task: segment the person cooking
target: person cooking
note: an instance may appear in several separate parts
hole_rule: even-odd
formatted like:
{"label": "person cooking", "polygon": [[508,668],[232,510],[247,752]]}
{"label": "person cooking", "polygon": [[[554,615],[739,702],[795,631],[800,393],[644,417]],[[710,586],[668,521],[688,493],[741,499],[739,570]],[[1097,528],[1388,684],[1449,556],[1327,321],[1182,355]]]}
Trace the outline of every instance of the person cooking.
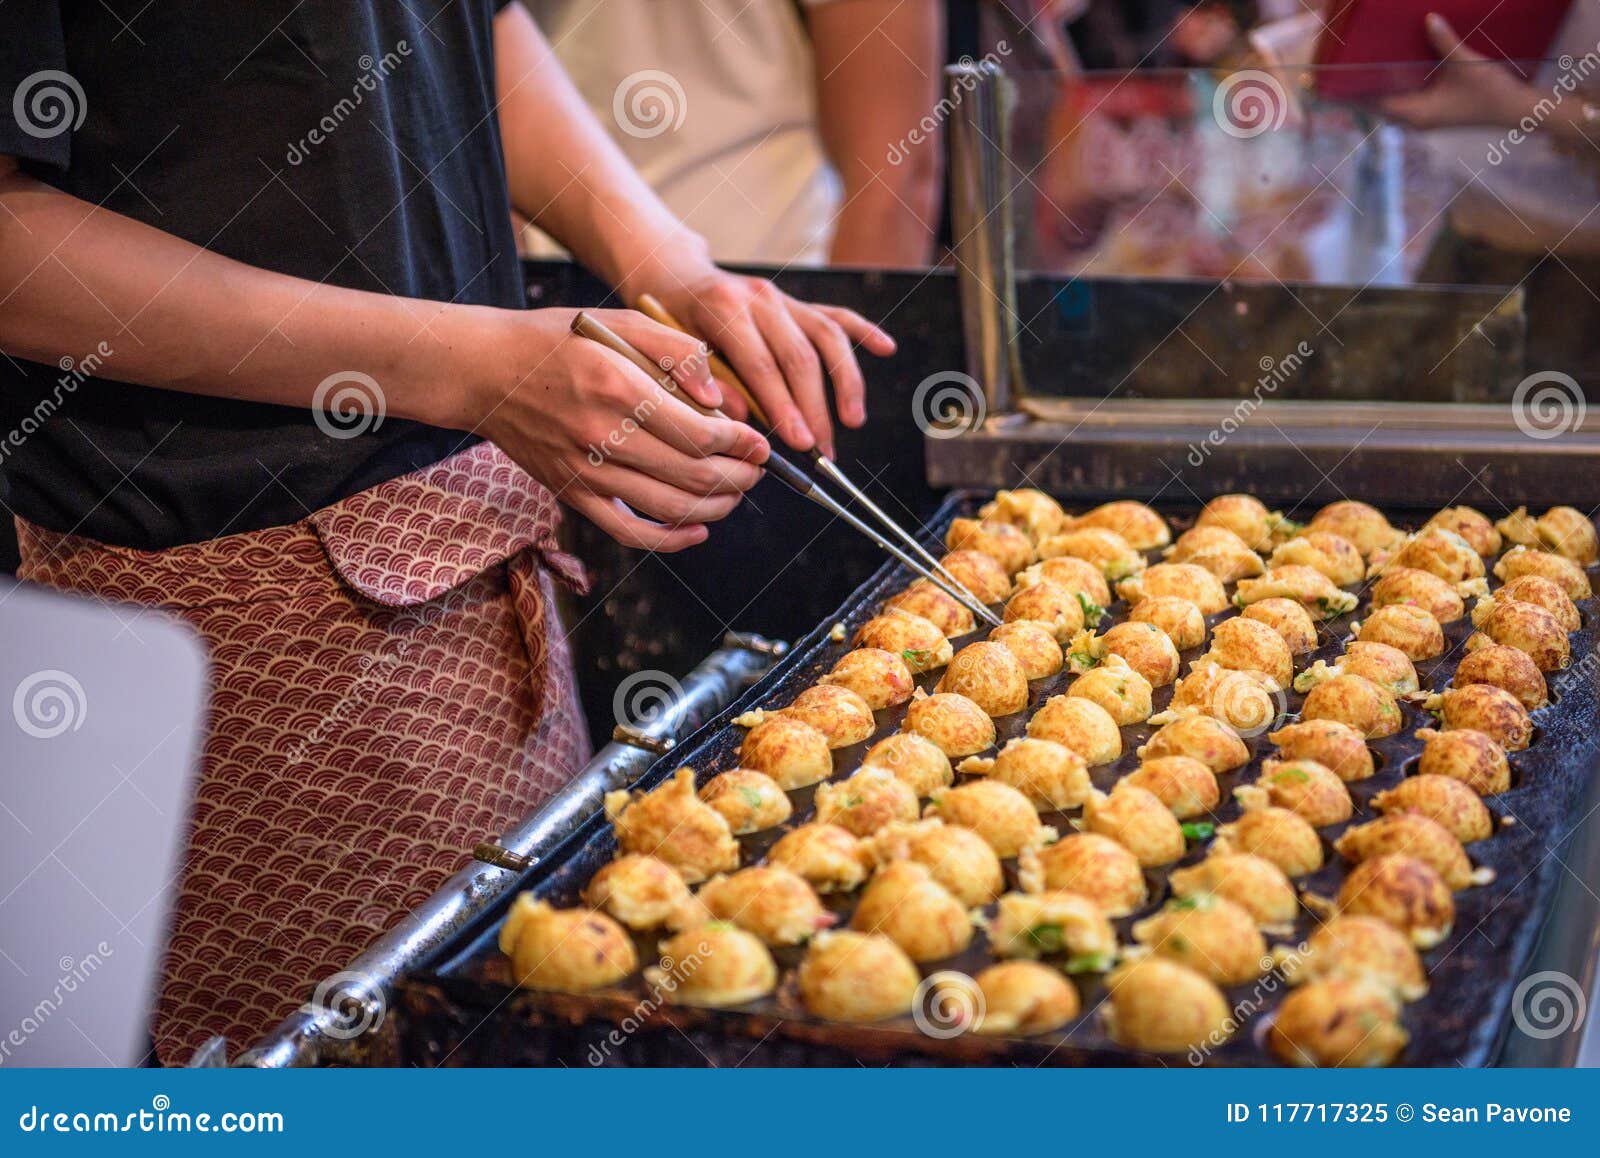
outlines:
{"label": "person cooking", "polygon": [[[159,1059],[176,1063],[214,1032],[248,1044],[296,1006],[310,980],[328,974],[439,885],[475,840],[501,831],[579,769],[588,751],[565,645],[551,608],[554,582],[582,588],[582,569],[555,545],[561,503],[629,546],[671,552],[698,543],[758,479],[769,447],[709,377],[699,343],[624,310],[597,315],[672,371],[678,389],[666,392],[619,356],[569,333],[572,309],[526,309],[510,220],[513,206],[559,240],[628,301],[650,292],[729,358],[792,448],[833,447],[826,381],[845,425],[865,421],[857,347],[890,354],[892,339],[852,311],[795,301],[765,281],[725,273],[629,167],[569,84],[525,9],[505,0],[352,1],[340,4],[175,0],[123,17],[93,0],[0,5],[0,448],[21,546],[19,577],[85,595],[178,613],[202,634],[212,653],[212,715],[153,1031]],[[679,393],[733,417],[701,415]]]}

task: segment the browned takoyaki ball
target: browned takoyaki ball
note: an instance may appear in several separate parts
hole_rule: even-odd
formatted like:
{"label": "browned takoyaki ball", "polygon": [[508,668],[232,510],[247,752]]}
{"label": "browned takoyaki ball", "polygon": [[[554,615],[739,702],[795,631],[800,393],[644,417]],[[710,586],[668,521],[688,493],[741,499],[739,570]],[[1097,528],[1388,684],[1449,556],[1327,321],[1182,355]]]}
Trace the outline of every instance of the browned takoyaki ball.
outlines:
{"label": "browned takoyaki ball", "polygon": [[962,586],[982,603],[991,604],[1001,602],[1008,598],[1012,590],[1012,581],[1005,569],[993,556],[978,551],[961,550],[950,552],[940,559],[941,566]]}
{"label": "browned takoyaki ball", "polygon": [[1409,1001],[1420,999],[1427,991],[1426,975],[1418,953],[1408,937],[1393,926],[1373,916],[1336,916],[1318,928],[1305,943],[1283,953],[1283,970],[1286,978],[1293,984],[1339,976],[1365,978]]}
{"label": "browned takoyaki ball", "polygon": [[1562,555],[1517,546],[1501,557],[1494,567],[1494,575],[1506,583],[1525,575],[1536,575],[1547,579],[1559,586],[1569,598],[1575,601],[1590,598],[1593,593],[1589,578],[1578,564]]}
{"label": "browned takoyaki ball", "polygon": [[1197,667],[1209,663],[1231,670],[1251,670],[1264,673],[1281,687],[1288,687],[1294,676],[1294,661],[1288,645],[1271,626],[1240,616],[1224,620],[1213,628],[1210,649],[1194,663]]}
{"label": "browned takoyaki ball", "polygon": [[976,627],[973,613],[961,602],[928,580],[918,579],[902,591],[885,601],[884,611],[899,611],[920,616],[935,624],[948,638],[970,633]]}
{"label": "browned takoyaki ball", "polygon": [[1011,739],[992,760],[973,756],[961,762],[960,772],[984,776],[1017,789],[1038,809],[1059,811],[1081,806],[1092,788],[1084,760],[1075,751],[1059,743],[1027,737]]}
{"label": "browned takoyaki ball", "polygon": [[760,771],[770,776],[787,792],[826,780],[833,773],[833,763],[827,736],[802,720],[781,714],[775,714],[765,718],[747,733],[741,745],[739,757],[740,766]]}
{"label": "browned takoyaki ball", "polygon": [[1237,1028],[1224,995],[1211,980],[1184,965],[1158,957],[1148,957],[1124,966],[1108,977],[1109,995],[1102,1012],[1108,1032],[1115,1040],[1130,1048],[1157,1053],[1183,1053],[1198,1047],[1222,1045]]}
{"label": "browned takoyaki ball", "polygon": [[1594,524],[1580,510],[1567,506],[1551,507],[1544,515],[1535,520],[1530,517],[1525,508],[1519,508],[1496,525],[1509,542],[1549,551],[1569,559],[1581,566],[1590,566],[1600,559],[1600,544]]}
{"label": "browned takoyaki ball", "polygon": [[902,655],[879,648],[862,647],[845,653],[818,683],[846,688],[861,697],[872,710],[879,710],[905,702],[910,699],[915,687],[913,674]]}
{"label": "browned takoyaki ball", "polygon": [[1166,546],[1171,540],[1171,533],[1164,519],[1150,507],[1137,501],[1121,500],[1103,504],[1078,517],[1068,517],[1063,529],[1101,528],[1115,532],[1136,550],[1143,551]]}
{"label": "browned takoyaki ball", "polygon": [[716,921],[689,928],[661,944],[661,964],[646,969],[645,976],[652,989],[663,993],[674,1004],[718,1008],[747,1004],[767,995],[777,987],[778,969],[768,950],[756,936],[727,922]]}
{"label": "browned takoyaki ball", "polygon": [[1259,856],[1273,863],[1291,878],[1308,875],[1323,865],[1323,850],[1314,828],[1303,818],[1288,809],[1271,806],[1245,812],[1238,820],[1217,828],[1211,854],[1247,853]]}
{"label": "browned takoyaki ball", "polygon": [[918,802],[916,793],[891,771],[879,766],[865,765],[847,778],[817,786],[815,797],[815,818],[820,823],[837,825],[859,837],[869,836],[890,823],[913,820],[917,817]]}
{"label": "browned takoyaki ball", "polygon": [[1039,559],[1046,559],[1067,556],[1083,559],[1097,567],[1106,580],[1114,582],[1143,570],[1146,564],[1145,557],[1115,532],[1099,528],[1086,528],[1053,535],[1040,541],[1038,548]]}
{"label": "browned takoyaki ball", "polygon": [[1351,500],[1333,502],[1319,510],[1304,530],[1308,533],[1312,531],[1327,531],[1341,536],[1356,546],[1363,556],[1370,557],[1380,550],[1394,546],[1403,537],[1403,533],[1391,526],[1381,512],[1365,503]]}
{"label": "browned takoyaki ball", "polygon": [[1418,678],[1411,662],[1403,652],[1386,644],[1369,641],[1354,641],[1347,646],[1347,651],[1330,664],[1320,660],[1294,680],[1295,690],[1306,691],[1339,674],[1361,676],[1394,696],[1404,695],[1418,690]]}
{"label": "browned takoyaki ball", "polygon": [[1373,585],[1369,598],[1373,611],[1395,604],[1409,604],[1425,609],[1441,624],[1453,622],[1466,614],[1464,601],[1453,585],[1437,576],[1421,570],[1397,567],[1389,570]]}
{"label": "browned takoyaki ball", "polygon": [[1424,706],[1439,713],[1441,729],[1445,731],[1468,729],[1484,733],[1507,752],[1524,750],[1531,743],[1533,726],[1527,710],[1515,696],[1501,688],[1486,684],[1471,684],[1458,688],[1450,688],[1428,699]]}
{"label": "browned takoyaki ball", "polygon": [[735,835],[748,834],[777,826],[788,819],[792,811],[792,806],[786,794],[770,776],[754,770],[735,768],[717,775],[699,790],[699,797],[723,815]]}
{"label": "browned takoyaki ball", "polygon": [[1317,620],[1333,618],[1354,609],[1358,602],[1357,597],[1341,589],[1319,571],[1305,565],[1287,564],[1270,568],[1260,577],[1242,580],[1237,584],[1233,603],[1241,608],[1268,598],[1286,598],[1298,602]]}
{"label": "browned takoyaki ball", "polygon": [[1493,819],[1478,794],[1462,781],[1438,774],[1418,774],[1404,779],[1394,788],[1374,795],[1371,802],[1374,808],[1384,813],[1413,812],[1429,817],[1439,823],[1464,844],[1488,838],[1493,832]]}
{"label": "browned takoyaki ball", "polygon": [[1081,1007],[1076,988],[1057,970],[1033,961],[1019,960],[998,963],[979,972],[973,980],[981,997],[981,1013],[972,1031],[985,1035],[1022,1036],[1052,1032],[1078,1016]]}
{"label": "browned takoyaki ball", "polygon": [[1240,905],[1212,894],[1200,894],[1172,902],[1150,917],[1133,924],[1132,937],[1159,956],[1190,967],[1220,985],[1242,984],[1259,976],[1272,962],[1254,917]]}
{"label": "browned takoyaki ball", "polygon": [[1190,756],[1168,756],[1148,760],[1121,781],[1152,792],[1180,821],[1211,813],[1219,804],[1220,794],[1215,775],[1205,764]]}
{"label": "browned takoyaki ball", "polygon": [[1071,556],[1059,556],[1043,560],[1016,575],[1017,586],[1021,587],[1047,581],[1061,585],[1098,607],[1103,608],[1111,602],[1112,595],[1105,577],[1097,566],[1089,561]]}
{"label": "browned takoyaki ball", "polygon": [[1232,531],[1253,551],[1269,551],[1285,525],[1281,513],[1269,511],[1258,499],[1241,493],[1215,497],[1207,503],[1195,521],[1197,527],[1220,526]]}
{"label": "browned takoyaki ball", "polygon": [[1343,587],[1359,583],[1365,576],[1366,568],[1361,552],[1349,541],[1333,532],[1310,530],[1300,536],[1281,544],[1274,549],[1268,561],[1273,568],[1289,565],[1309,566],[1325,575],[1334,585]]}
{"label": "browned takoyaki ball", "polygon": [[1090,898],[1110,918],[1125,916],[1144,905],[1147,897],[1147,885],[1138,859],[1123,846],[1107,836],[1085,832],[1068,835],[1056,843],[1037,850],[1026,851],[1019,858],[1019,883],[1029,892],[1064,890]]}
{"label": "browned takoyaki ball", "polygon": [[602,867],[583,889],[582,898],[589,907],[604,911],[623,925],[636,931],[649,931],[664,928],[678,929],[699,919],[702,913],[682,877],[669,865],[657,858],[638,854],[624,854]]}
{"label": "browned takoyaki ball", "polygon": [[1276,632],[1294,656],[1308,654],[1316,649],[1319,641],[1315,622],[1302,604],[1290,599],[1275,597],[1254,602],[1242,610],[1241,618],[1262,623]]}
{"label": "browned takoyaki ball", "polygon": [[1029,736],[1062,744],[1076,752],[1088,765],[1095,766],[1115,761],[1122,754],[1122,739],[1119,727],[1109,714],[1097,703],[1080,697],[1057,695],[1049,698],[1027,722],[1026,731]]}
{"label": "browned takoyaki ball", "polygon": [[1035,893],[1012,892],[1000,897],[994,916],[986,921],[992,951],[997,957],[1027,959],[1061,955],[1077,959],[1085,972],[1104,972],[1115,962],[1118,946],[1117,935],[1105,912],[1089,898],[1067,890]]}
{"label": "browned takoyaki ball", "polygon": [[1555,617],[1565,631],[1572,632],[1581,628],[1581,616],[1573,601],[1559,585],[1542,576],[1529,574],[1518,577],[1503,584],[1489,596],[1478,600],[1473,607],[1472,620],[1476,626],[1502,601],[1530,603],[1541,607]]}
{"label": "browned takoyaki ball", "polygon": [[943,666],[951,657],[953,649],[949,640],[936,625],[919,616],[901,612],[890,612],[874,617],[862,625],[854,639],[854,646],[880,649],[900,655],[914,675]]}
{"label": "browned takoyaki ball", "polygon": [[920,798],[930,796],[933,792],[953,784],[954,774],[949,757],[933,742],[916,733],[902,732],[890,735],[871,747],[863,761],[863,767],[879,767],[887,770],[904,783]]}
{"label": "browned takoyaki ball", "polygon": [[1481,731],[1463,727],[1446,730],[1418,729],[1414,736],[1424,744],[1416,769],[1418,775],[1436,775],[1458,781],[1480,796],[1497,795],[1509,790],[1511,774],[1506,751],[1494,737]]}
{"label": "browned takoyaki ball", "polygon": [[1266,567],[1260,557],[1234,532],[1219,524],[1197,525],[1182,534],[1172,548],[1163,553],[1166,560],[1173,563],[1187,563],[1203,567],[1224,584],[1260,575]]}
{"label": "browned takoyaki ball", "polygon": [[1228,602],[1222,583],[1210,572],[1195,564],[1181,563],[1159,563],[1116,584],[1118,593],[1133,606],[1148,599],[1175,597],[1186,599],[1195,604],[1205,616],[1226,610]]}
{"label": "browned takoyaki ball", "polygon": [[1063,668],[1065,660],[1061,645],[1052,629],[1044,624],[1024,620],[1008,623],[993,629],[988,636],[990,641],[1005,647],[1015,656],[1028,680],[1044,679],[1059,673]]}
{"label": "browned takoyaki ball", "polygon": [[1026,586],[1020,586],[1004,607],[1004,619],[1009,623],[1024,621],[1038,623],[1048,628],[1058,642],[1067,642],[1084,627],[1084,610],[1078,594],[1059,584],[1046,580]]}
{"label": "browned takoyaki ball", "polygon": [[1310,982],[1287,996],[1274,1016],[1267,1036],[1271,1050],[1286,1064],[1302,1067],[1374,1067],[1390,1065],[1409,1042],[1408,1034],[1399,1023],[1399,1002],[1384,988],[1366,979],[1340,976]]}
{"label": "browned takoyaki ball", "polygon": [[1367,779],[1375,774],[1375,761],[1362,733],[1349,725],[1335,720],[1313,720],[1294,723],[1269,734],[1267,738],[1278,746],[1280,757],[1289,760],[1312,760],[1332,770],[1339,778],[1347,783]]}
{"label": "browned takoyaki ball", "polygon": [[1352,630],[1358,641],[1383,643],[1397,649],[1413,661],[1426,660],[1444,654],[1445,642],[1441,623],[1428,608],[1406,603],[1392,603],[1375,609]]}
{"label": "browned takoyaki ball", "polygon": [[1027,706],[1029,693],[1027,677],[1020,663],[1010,650],[998,643],[982,641],[967,645],[952,657],[937,686],[936,691],[964,695],[992,717],[1002,717],[1014,714]]}
{"label": "browned takoyaki ball", "polygon": [[1110,794],[1092,793],[1083,805],[1083,823],[1085,830],[1109,837],[1124,845],[1144,867],[1154,867],[1172,863],[1183,856],[1187,847],[1182,829],[1173,814],[1153,792],[1125,781],[1119,781]]}
{"label": "browned takoyaki ball", "polygon": [[618,846],[622,851],[657,857],[671,866],[690,883],[697,883],[718,872],[730,871],[739,865],[739,846],[725,817],[696,796],[694,771],[686,766],[657,788],[646,793],[612,792],[605,796],[605,814],[614,826]]}
{"label": "browned takoyaki ball", "polygon": [[857,693],[845,687],[828,684],[818,684],[803,691],[786,707],[781,710],[781,714],[808,724],[826,737],[829,747],[834,749],[852,746],[869,738],[876,727],[871,706]]}
{"label": "browned takoyaki ball", "polygon": [[1392,555],[1381,554],[1374,564],[1374,571],[1378,573],[1397,568],[1412,568],[1430,573],[1452,584],[1483,577],[1485,573],[1483,559],[1467,540],[1455,532],[1444,527],[1434,526],[1422,530],[1403,541]]}
{"label": "browned takoyaki ball", "polygon": [[1455,918],[1455,906],[1450,889],[1435,870],[1419,858],[1397,854],[1384,854],[1361,860],[1349,873],[1340,889],[1336,903],[1340,914],[1371,916],[1387,922],[1408,935],[1419,949],[1430,949],[1448,936]]}
{"label": "browned takoyaki ball", "polygon": [[1548,687],[1544,676],[1535,660],[1527,653],[1514,647],[1488,643],[1474,648],[1470,638],[1467,645],[1469,650],[1458,665],[1452,679],[1453,687],[1476,683],[1489,684],[1511,692],[1530,712],[1548,704]]}
{"label": "browned takoyaki ball", "polygon": [[1502,546],[1502,535],[1487,517],[1472,507],[1463,505],[1445,508],[1434,514],[1427,522],[1426,527],[1441,527],[1453,531],[1467,541],[1482,558],[1491,558],[1500,553]]}
{"label": "browned takoyaki ball", "polygon": [[895,942],[913,961],[929,961],[950,957],[962,951],[970,942],[974,931],[965,906],[937,881],[928,867],[913,860],[895,860],[879,868],[865,887],[851,920],[851,928],[858,932],[883,934]]}
{"label": "browned takoyaki ball", "polygon": [[795,975],[802,1001],[810,1012],[829,1021],[867,1023],[880,1021],[910,1013],[921,978],[916,967],[895,942],[884,935],[843,930],[826,932],[814,938]]}
{"label": "browned takoyaki ball", "polygon": [[978,514],[985,520],[1007,523],[1021,528],[1034,540],[1061,530],[1066,517],[1062,507],[1050,496],[1039,490],[1031,488],[1020,488],[1012,490],[999,490],[993,501],[983,505]]}
{"label": "browned takoyaki ball", "polygon": [[1316,685],[1306,696],[1301,715],[1303,720],[1329,719],[1348,724],[1369,739],[1383,738],[1394,734],[1403,726],[1404,717],[1394,695],[1361,675],[1341,674]]}
{"label": "browned takoyaki ball", "polygon": [[1277,865],[1261,857],[1250,854],[1213,854],[1194,866],[1173,871],[1169,877],[1174,897],[1188,898],[1211,894],[1225,898],[1247,911],[1258,925],[1274,929],[1291,928],[1299,912],[1299,902],[1292,883]]}
{"label": "browned takoyaki ball", "polygon": [[1316,828],[1344,822],[1353,815],[1353,804],[1344,782],[1332,770],[1312,760],[1278,760],[1270,758],[1263,763],[1260,777],[1254,784],[1238,788],[1234,794],[1245,808],[1275,806],[1295,812]]}
{"label": "browned takoyaki ball", "polygon": [[1191,756],[1219,775],[1243,766],[1250,760],[1249,750],[1231,726],[1206,714],[1179,718],[1161,727],[1137,753],[1146,762],[1166,756]]}
{"label": "browned takoyaki ball", "polygon": [[1334,843],[1335,850],[1347,860],[1358,862],[1384,855],[1401,855],[1413,857],[1429,865],[1451,890],[1462,890],[1485,880],[1476,875],[1462,845],[1450,831],[1429,817],[1413,812],[1393,812],[1347,830]]}
{"label": "browned takoyaki ball", "polygon": [[1036,558],[1034,546],[1027,533],[1017,526],[997,521],[956,518],[952,522],[946,536],[946,546],[950,551],[975,550],[993,557],[1011,575],[1029,566]]}
{"label": "browned takoyaki ball", "polygon": [[635,947],[623,928],[608,915],[585,908],[559,910],[525,892],[516,898],[498,935],[499,950],[511,959],[513,979],[520,986],[529,989],[579,993],[616,983],[639,967]]}
{"label": "browned takoyaki ball", "polygon": [[1168,636],[1153,624],[1130,621],[1115,625],[1093,641],[1092,652],[1097,656],[1119,656],[1153,687],[1164,687],[1176,679],[1181,663],[1178,651]]}
{"label": "browned takoyaki ball", "polygon": [[953,759],[981,752],[994,744],[996,735],[993,720],[977,703],[961,694],[942,692],[933,695],[914,698],[907,709],[903,724],[904,730],[922,735],[934,743]]}
{"label": "browned takoyaki ball", "polygon": [[1472,651],[1492,643],[1515,648],[1527,654],[1542,672],[1562,670],[1570,661],[1570,642],[1566,631],[1553,615],[1534,604],[1497,600],[1496,604],[1477,626],[1478,631],[1466,641],[1466,650]]}
{"label": "browned takoyaki ball", "polygon": [[818,893],[851,892],[866,879],[870,866],[867,850],[855,835],[836,825],[815,822],[802,825],[781,837],[768,853],[768,863],[788,869],[806,880]]}
{"label": "browned takoyaki ball", "polygon": [[1152,688],[1150,682],[1119,655],[1110,654],[1099,665],[1077,678],[1068,688],[1067,695],[1091,700],[1103,707],[1119,726],[1137,725],[1148,719],[1152,710]]}
{"label": "browned takoyaki ball", "polygon": [[810,884],[791,870],[777,865],[763,865],[742,869],[730,875],[714,878],[701,888],[697,897],[714,919],[728,921],[753,934],[769,946],[789,946],[803,943],[820,930],[830,927],[835,921],[834,915],[824,908]]}
{"label": "browned takoyaki ball", "polygon": [[1195,603],[1185,598],[1169,596],[1142,600],[1132,609],[1128,617],[1131,622],[1151,624],[1165,633],[1179,651],[1183,651],[1200,646],[1206,640],[1206,627],[1203,614]]}
{"label": "browned takoyaki ball", "polygon": [[891,825],[877,833],[870,844],[874,860],[881,865],[897,860],[912,860],[927,867],[933,877],[967,908],[977,907],[994,900],[1004,890],[1004,877],[1000,860],[990,845],[974,831],[932,819],[908,824]]}
{"label": "browned takoyaki ball", "polygon": [[1041,823],[1035,808],[1023,794],[1011,786],[988,779],[963,784],[936,794],[926,808],[924,815],[942,820],[947,824],[968,828],[977,833],[1003,858],[1013,857],[1023,850],[1055,840],[1056,830]]}
{"label": "browned takoyaki ball", "polygon": [[[1190,674],[1178,682],[1169,705],[1169,711],[1176,714],[1196,712],[1212,716],[1239,732],[1253,735],[1271,725],[1281,713],[1285,702],[1276,683],[1263,673],[1247,670],[1239,671],[1211,666],[1193,669]],[[1162,722],[1165,716],[1157,716],[1157,722]]]}

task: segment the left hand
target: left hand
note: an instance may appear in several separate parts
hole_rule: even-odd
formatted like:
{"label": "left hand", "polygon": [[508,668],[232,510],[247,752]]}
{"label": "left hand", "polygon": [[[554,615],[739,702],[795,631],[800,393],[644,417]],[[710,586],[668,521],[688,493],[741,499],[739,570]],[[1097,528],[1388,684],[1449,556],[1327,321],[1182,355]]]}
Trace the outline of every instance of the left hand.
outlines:
{"label": "left hand", "polygon": [[1507,69],[1467,46],[1441,15],[1429,14],[1426,23],[1427,35],[1442,62],[1423,90],[1389,97],[1379,102],[1379,109],[1386,117],[1415,129],[1467,126],[1509,127],[1517,124],[1535,101],[1531,89]]}

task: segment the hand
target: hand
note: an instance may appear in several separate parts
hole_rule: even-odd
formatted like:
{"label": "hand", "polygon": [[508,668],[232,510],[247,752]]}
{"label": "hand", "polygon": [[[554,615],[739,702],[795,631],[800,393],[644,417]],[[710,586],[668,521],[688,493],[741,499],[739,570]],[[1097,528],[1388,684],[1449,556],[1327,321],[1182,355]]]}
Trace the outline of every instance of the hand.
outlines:
{"label": "hand", "polygon": [[475,391],[476,428],[569,505],[625,546],[671,553],[704,541],[708,523],[724,518],[759,477],[770,447],[753,428],[725,417],[710,417],[691,407],[682,394],[709,408],[722,405],[721,391],[710,377],[702,342],[654,323],[632,310],[595,310],[590,313],[670,370],[677,388],[669,392],[620,355],[569,330],[575,310],[549,309],[497,314],[484,348],[487,367]]}
{"label": "hand", "polygon": [[1427,35],[1442,62],[1425,88],[1419,91],[1388,97],[1379,102],[1379,108],[1388,118],[1417,129],[1465,126],[1509,127],[1518,124],[1535,100],[1532,90],[1508,70],[1468,47],[1441,16],[1431,13],[1426,20]]}

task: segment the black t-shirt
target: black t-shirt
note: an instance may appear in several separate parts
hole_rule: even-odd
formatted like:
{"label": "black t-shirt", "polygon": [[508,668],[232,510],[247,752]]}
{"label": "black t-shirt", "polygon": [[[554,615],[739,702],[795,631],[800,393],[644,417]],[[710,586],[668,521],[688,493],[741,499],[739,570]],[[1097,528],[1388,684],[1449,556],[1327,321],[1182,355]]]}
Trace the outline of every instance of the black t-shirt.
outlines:
{"label": "black t-shirt", "polygon": [[[11,0],[0,4],[0,152],[19,157],[30,174],[74,195],[239,261],[314,281],[415,298],[514,307],[524,305],[494,101],[492,18],[504,0]],[[139,321],[107,315],[104,330],[79,336],[72,368],[0,359],[0,456],[14,513],[49,528],[150,550],[290,522],[328,503],[445,457],[472,441],[462,434],[388,417],[356,437],[329,437],[309,410],[216,399],[80,376],[114,360],[117,346],[138,342]]]}

